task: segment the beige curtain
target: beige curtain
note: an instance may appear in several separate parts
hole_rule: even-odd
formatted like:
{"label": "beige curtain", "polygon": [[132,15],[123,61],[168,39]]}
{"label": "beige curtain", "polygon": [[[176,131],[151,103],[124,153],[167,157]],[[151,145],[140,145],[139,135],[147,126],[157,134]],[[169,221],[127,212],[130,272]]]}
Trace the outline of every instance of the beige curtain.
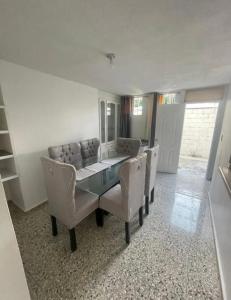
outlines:
{"label": "beige curtain", "polygon": [[220,86],[216,87],[199,89],[195,89],[186,91],[185,99],[185,103],[191,103],[216,102],[223,99],[224,97],[224,86]]}

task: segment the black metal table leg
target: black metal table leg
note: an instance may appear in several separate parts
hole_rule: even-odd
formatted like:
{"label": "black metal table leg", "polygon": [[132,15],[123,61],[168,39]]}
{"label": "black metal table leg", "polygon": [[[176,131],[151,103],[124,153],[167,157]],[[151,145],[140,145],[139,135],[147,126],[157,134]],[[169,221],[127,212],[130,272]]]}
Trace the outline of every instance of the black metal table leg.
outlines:
{"label": "black metal table leg", "polygon": [[70,240],[70,244],[71,250],[73,253],[77,248],[76,237],[75,232],[75,228],[71,228],[73,229],[69,229]]}
{"label": "black metal table leg", "polygon": [[57,225],[56,218],[55,217],[51,215],[50,217],[51,217],[52,228],[52,232],[53,236],[57,236],[58,232],[57,229]]}

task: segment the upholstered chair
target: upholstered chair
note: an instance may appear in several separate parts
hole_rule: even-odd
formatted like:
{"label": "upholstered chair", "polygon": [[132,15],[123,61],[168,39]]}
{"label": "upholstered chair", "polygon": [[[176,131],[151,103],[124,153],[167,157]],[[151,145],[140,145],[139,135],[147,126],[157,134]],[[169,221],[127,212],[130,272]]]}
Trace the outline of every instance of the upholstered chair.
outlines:
{"label": "upholstered chair", "polygon": [[82,163],[81,148],[79,143],[69,143],[71,144],[67,144],[58,146],[49,147],[48,149],[49,157],[53,159],[61,162],[70,164],[74,166],[77,170],[81,168],[82,168]]}
{"label": "upholstered chair", "polygon": [[101,221],[97,225],[103,226],[103,210],[104,210],[112,214],[125,221],[125,239],[128,245],[130,242],[130,231],[129,224],[131,220],[136,214],[139,210],[139,223],[141,227],[143,224],[143,213],[144,195],[145,179],[146,159],[147,153],[143,153],[136,157],[137,158],[132,158],[124,162],[121,166],[119,170],[119,174],[120,184],[118,184],[111,189],[102,196],[100,197],[99,206],[98,214],[100,214],[97,219]]}
{"label": "upholstered chair", "polygon": [[133,157],[137,156],[139,152],[141,144],[141,140],[140,139],[126,138],[118,137],[117,139],[116,148],[116,152],[120,154],[124,154]]}
{"label": "upholstered chair", "polygon": [[94,194],[76,189],[76,171],[74,166],[72,165],[59,162],[46,157],[42,157],[41,160],[44,172],[48,198],[48,206],[52,224],[52,232],[55,237],[57,234],[57,228],[56,219],[68,227],[70,238],[71,251],[75,251],[77,247],[75,231],[75,226],[90,214],[98,208],[98,196]]}
{"label": "upholstered chair", "polygon": [[157,168],[158,160],[159,145],[157,145],[152,148],[150,148],[145,151],[147,154],[146,167],[145,186],[145,213],[148,214],[149,214],[149,197],[151,193],[151,202],[154,202],[154,189],[155,185]]}
{"label": "upholstered chair", "polygon": [[99,139],[95,138],[91,139],[89,139],[82,141],[80,141],[82,158],[83,160],[83,166],[85,167],[92,164],[97,162],[98,160],[98,152],[99,146],[100,144]]}

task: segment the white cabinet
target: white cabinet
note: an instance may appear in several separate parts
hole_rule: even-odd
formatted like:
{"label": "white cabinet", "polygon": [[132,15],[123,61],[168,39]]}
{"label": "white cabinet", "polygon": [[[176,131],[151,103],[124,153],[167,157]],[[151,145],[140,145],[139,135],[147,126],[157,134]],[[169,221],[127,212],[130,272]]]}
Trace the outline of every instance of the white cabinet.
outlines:
{"label": "white cabinet", "polygon": [[99,99],[99,106],[100,134],[100,143],[101,157],[102,159],[108,157],[108,153],[115,150],[115,144],[117,137],[119,133],[119,125],[120,119],[119,121],[120,113],[120,104],[114,101],[109,100],[105,99]]}

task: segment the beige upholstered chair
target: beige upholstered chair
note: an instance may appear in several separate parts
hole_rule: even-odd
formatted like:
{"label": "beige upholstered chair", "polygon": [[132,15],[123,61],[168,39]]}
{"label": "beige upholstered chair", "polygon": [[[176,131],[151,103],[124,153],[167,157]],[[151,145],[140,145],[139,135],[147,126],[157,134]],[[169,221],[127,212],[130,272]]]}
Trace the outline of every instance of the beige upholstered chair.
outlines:
{"label": "beige upholstered chair", "polygon": [[129,245],[130,239],[130,234],[129,223],[136,213],[139,211],[139,223],[141,227],[143,224],[143,211],[144,195],[145,179],[146,159],[147,153],[143,153],[135,158],[131,158],[122,164],[119,171],[120,184],[117,185],[104,194],[100,199],[99,203],[99,207],[101,209],[101,226],[103,226],[103,216],[102,210],[106,210],[108,212],[120,218],[125,222],[126,241]]}
{"label": "beige upholstered chair", "polygon": [[152,148],[150,148],[145,151],[147,154],[146,167],[145,186],[145,213],[148,214],[149,212],[149,196],[151,192],[151,202],[155,201],[154,200],[154,190],[156,178],[157,167],[158,159],[159,145],[157,145]]}
{"label": "beige upholstered chair", "polygon": [[57,234],[57,228],[56,219],[57,219],[69,228],[71,250],[74,251],[77,249],[75,231],[75,226],[83,220],[87,216],[98,208],[98,196],[94,194],[87,192],[76,190],[76,171],[74,166],[72,165],[56,161],[46,157],[42,157],[41,159],[43,167],[48,197],[48,204],[49,212],[51,216],[52,226],[52,231],[54,236],[58,235]]}

